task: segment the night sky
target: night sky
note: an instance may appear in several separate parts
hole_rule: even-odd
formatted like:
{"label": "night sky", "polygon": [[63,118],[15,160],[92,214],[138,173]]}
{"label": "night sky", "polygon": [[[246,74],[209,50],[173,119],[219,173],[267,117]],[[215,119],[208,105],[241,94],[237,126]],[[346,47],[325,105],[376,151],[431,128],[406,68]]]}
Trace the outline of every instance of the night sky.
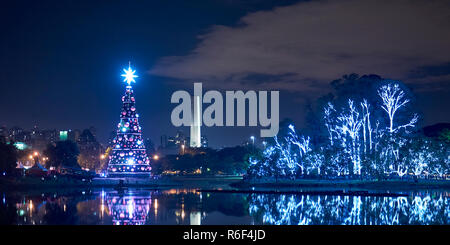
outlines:
{"label": "night sky", "polygon": [[[294,119],[300,126],[304,124],[305,103],[330,91],[329,82],[349,73],[376,74],[386,78],[401,80],[413,88],[417,96],[418,110],[424,115],[422,126],[442,122],[450,122],[450,100],[450,1],[362,1],[358,0],[338,1],[236,1],[232,0],[194,1],[10,1],[1,5],[0,12],[2,34],[0,40],[0,79],[1,83],[0,104],[0,124],[8,127],[19,126],[29,130],[34,124],[41,128],[80,129],[96,126],[99,139],[104,143],[118,122],[122,96],[125,86],[120,75],[130,60],[139,77],[134,88],[144,136],[149,137],[158,145],[160,135],[174,135],[177,129],[170,124],[170,112],[175,105],[170,103],[170,96],[175,90],[186,89],[192,93],[194,81],[203,82],[205,89],[226,90],[280,90],[280,120],[287,117]],[[202,128],[212,147],[237,145],[252,135],[258,136],[260,128]],[[188,135],[189,128],[180,128]]]}

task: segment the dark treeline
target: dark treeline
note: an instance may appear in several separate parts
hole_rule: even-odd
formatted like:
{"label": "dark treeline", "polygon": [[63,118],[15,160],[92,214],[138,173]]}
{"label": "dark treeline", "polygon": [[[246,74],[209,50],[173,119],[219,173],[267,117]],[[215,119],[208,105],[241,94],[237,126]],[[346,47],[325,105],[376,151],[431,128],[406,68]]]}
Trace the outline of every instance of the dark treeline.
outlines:
{"label": "dark treeline", "polygon": [[18,155],[18,151],[12,144],[8,144],[4,142],[0,142],[0,170],[1,174],[5,173],[10,173],[16,167],[16,163]]}
{"label": "dark treeline", "polygon": [[242,174],[246,172],[249,164],[248,161],[249,157],[257,151],[253,147],[247,146],[238,146],[234,147],[224,148],[220,150],[216,150],[209,148],[187,148],[184,154],[178,155],[169,155],[152,162],[152,170],[153,174],[159,174],[171,172],[176,172],[179,174],[188,174],[192,173],[203,174]]}
{"label": "dark treeline", "polygon": [[0,141],[0,171],[7,173],[13,172],[17,165],[17,162],[23,163],[32,161],[32,165],[37,162],[41,165],[47,168],[53,167],[57,168],[61,166],[73,168],[77,168],[100,169],[104,167],[106,160],[101,159],[101,155],[104,151],[100,144],[89,129],[84,129],[76,141],[69,140],[65,140],[48,143],[44,150],[42,152],[38,152],[30,148],[20,150],[15,147],[13,141],[9,142]]}

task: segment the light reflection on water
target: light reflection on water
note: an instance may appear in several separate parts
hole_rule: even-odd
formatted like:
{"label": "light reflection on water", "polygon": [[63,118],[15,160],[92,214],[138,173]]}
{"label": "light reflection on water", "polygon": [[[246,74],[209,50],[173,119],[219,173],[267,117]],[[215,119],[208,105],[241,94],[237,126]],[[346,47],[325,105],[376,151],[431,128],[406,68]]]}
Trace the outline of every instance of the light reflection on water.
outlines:
{"label": "light reflection on water", "polygon": [[250,206],[249,211],[251,215],[261,218],[265,224],[284,225],[395,225],[410,224],[419,225],[442,224],[448,224],[450,220],[450,210],[448,198],[448,193],[440,193],[424,194],[420,193],[406,197],[402,196],[398,197],[362,196],[336,196],[284,195],[263,195],[251,194],[249,200]]}
{"label": "light reflection on water", "polygon": [[449,193],[440,191],[411,193],[408,197],[353,196],[262,194],[216,193],[201,192],[195,189],[172,189],[168,190],[132,190],[119,193],[113,190],[75,191],[63,193],[54,193],[34,194],[2,193],[2,202],[0,206],[0,224],[34,225],[43,224],[83,224],[116,225],[187,224],[195,225],[202,224],[259,224],[292,225],[324,224],[329,225],[341,224],[362,225],[432,224],[449,224],[450,218]]}

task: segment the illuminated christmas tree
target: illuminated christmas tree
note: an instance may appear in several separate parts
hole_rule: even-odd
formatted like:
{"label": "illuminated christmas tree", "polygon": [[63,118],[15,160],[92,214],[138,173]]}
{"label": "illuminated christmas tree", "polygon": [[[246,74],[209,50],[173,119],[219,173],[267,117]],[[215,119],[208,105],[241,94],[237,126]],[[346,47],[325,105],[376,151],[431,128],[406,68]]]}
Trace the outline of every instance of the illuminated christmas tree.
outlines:
{"label": "illuminated christmas tree", "polygon": [[135,99],[131,83],[135,82],[134,78],[138,77],[129,65],[128,70],[124,69],[125,74],[121,75],[126,78],[124,80],[127,84],[125,94],[122,98],[122,108],[120,116],[120,121],[117,127],[116,135],[112,142],[112,151],[109,157],[108,168],[108,176],[115,177],[149,177],[151,168],[149,157],[147,156],[143,138],[142,137],[142,130],[139,124],[139,115],[136,110],[135,103]]}

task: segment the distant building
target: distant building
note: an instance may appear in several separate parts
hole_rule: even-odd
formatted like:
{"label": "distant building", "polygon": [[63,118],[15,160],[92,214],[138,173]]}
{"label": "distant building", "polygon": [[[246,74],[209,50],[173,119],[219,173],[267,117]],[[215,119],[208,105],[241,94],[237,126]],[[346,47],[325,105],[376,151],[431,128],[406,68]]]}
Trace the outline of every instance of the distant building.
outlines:
{"label": "distant building", "polygon": [[15,142],[13,145],[19,150],[24,150],[30,147],[25,143],[23,142]]}
{"label": "distant building", "polygon": [[26,131],[19,127],[12,127],[9,131],[9,140],[14,141],[29,142],[31,139],[31,133]]}
{"label": "distant building", "polygon": [[44,150],[49,143],[55,142],[59,140],[59,132],[53,129],[41,130],[35,125],[31,131],[25,130],[19,127],[13,127],[8,130],[5,126],[0,128],[0,140],[4,140],[6,142],[12,141],[18,143],[18,149],[23,148],[31,148],[39,151]]}
{"label": "distant building", "polygon": [[58,140],[57,131],[55,130],[41,130],[39,133],[41,139],[43,139],[48,142],[54,142]]}
{"label": "distant building", "polygon": [[150,138],[147,138],[145,141],[145,145],[147,154],[150,156],[154,155],[156,151],[153,143]]}
{"label": "distant building", "polygon": [[166,148],[176,148],[177,144],[176,146],[176,141],[175,137],[168,137],[166,145],[165,149]]}
{"label": "distant building", "polygon": [[59,139],[60,141],[64,141],[68,140],[68,131],[59,131]]}
{"label": "distant building", "polygon": [[78,158],[78,162],[81,167],[91,170],[97,169],[101,167],[101,156],[104,150],[100,143],[96,139],[93,133],[89,129],[85,129],[80,135],[77,142],[80,152],[80,154]]}
{"label": "distant building", "polygon": [[175,140],[175,145],[179,146],[181,145],[185,145],[187,141],[186,142],[186,138],[183,132],[184,131],[178,130],[174,140]]}
{"label": "distant building", "polygon": [[169,137],[165,136],[167,135],[162,135],[161,138],[161,144],[157,151],[160,155],[173,155],[182,153],[183,149],[187,146],[188,141],[183,132],[184,131],[178,130],[175,136]]}
{"label": "distant building", "polygon": [[29,142],[33,149],[41,151],[45,149],[49,143],[53,143],[59,140],[59,134],[60,133],[55,130],[39,130],[35,125],[35,128],[33,129],[31,142]]}
{"label": "distant building", "polygon": [[33,127],[31,134],[32,139],[39,137],[40,135],[39,127],[36,125],[34,126]]}
{"label": "distant building", "polygon": [[57,140],[62,141],[69,140],[74,142],[78,142],[81,134],[80,130],[76,129],[74,130],[69,129],[67,130],[60,130],[58,133],[58,135]]}
{"label": "distant building", "polygon": [[74,129],[76,130],[68,130],[68,137],[67,139],[72,141],[74,142],[78,142],[79,138],[81,134],[80,130]]}
{"label": "distant building", "polygon": [[162,135],[160,138],[160,146],[161,148],[165,148],[167,145],[167,135]]}
{"label": "distant building", "polygon": [[7,143],[5,142],[9,141],[8,136],[8,132],[6,127],[5,126],[1,126],[0,129],[0,142],[3,143]]}

